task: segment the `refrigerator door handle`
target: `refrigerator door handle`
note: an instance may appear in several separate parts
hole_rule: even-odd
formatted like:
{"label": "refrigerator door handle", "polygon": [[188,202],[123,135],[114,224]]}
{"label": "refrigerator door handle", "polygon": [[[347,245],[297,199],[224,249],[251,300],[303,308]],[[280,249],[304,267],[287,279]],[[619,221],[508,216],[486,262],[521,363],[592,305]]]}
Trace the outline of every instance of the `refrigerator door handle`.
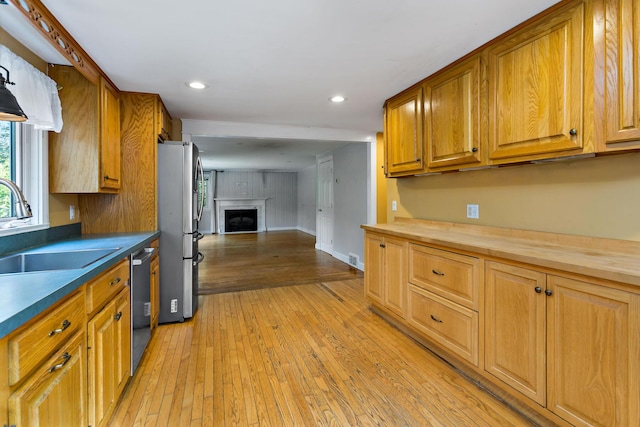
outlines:
{"label": "refrigerator door handle", "polygon": [[197,189],[200,200],[198,207],[197,217],[197,221],[200,222],[202,217],[204,207],[205,195],[201,193],[204,191],[204,174],[202,162],[199,156],[197,159],[197,165],[198,171],[200,175],[200,179],[199,182],[202,183],[198,186],[199,188]]}
{"label": "refrigerator door handle", "polygon": [[193,262],[193,266],[195,266],[201,263],[204,259],[204,254],[200,252],[199,251],[196,258]]}
{"label": "refrigerator door handle", "polygon": [[201,240],[204,236],[204,234],[199,232],[198,231],[196,239],[197,241]]}

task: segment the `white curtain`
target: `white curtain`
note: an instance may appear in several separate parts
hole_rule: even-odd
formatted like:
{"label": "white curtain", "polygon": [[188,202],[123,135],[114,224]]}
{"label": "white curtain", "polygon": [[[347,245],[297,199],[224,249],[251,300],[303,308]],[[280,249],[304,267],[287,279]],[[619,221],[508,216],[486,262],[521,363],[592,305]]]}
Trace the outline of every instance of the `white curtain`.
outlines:
{"label": "white curtain", "polygon": [[[60,101],[56,82],[34,67],[29,63],[15,54],[4,45],[0,45],[0,65],[9,70],[10,80],[16,84],[7,86],[28,118],[26,123],[34,125],[35,129],[50,130],[60,133],[63,125]],[[0,69],[2,73],[6,77],[6,73]]]}

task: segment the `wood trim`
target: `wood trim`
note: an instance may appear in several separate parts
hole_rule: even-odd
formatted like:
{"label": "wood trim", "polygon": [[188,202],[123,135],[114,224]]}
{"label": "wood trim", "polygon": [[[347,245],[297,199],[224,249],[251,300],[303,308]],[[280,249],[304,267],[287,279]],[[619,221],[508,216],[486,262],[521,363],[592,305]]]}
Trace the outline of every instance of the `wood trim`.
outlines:
{"label": "wood trim", "polygon": [[40,0],[10,0],[17,8],[29,21],[49,42],[58,51],[77,69],[90,81],[95,84],[98,84],[100,74],[117,90],[117,86],[112,82],[81,46],[55,17],[42,3]]}

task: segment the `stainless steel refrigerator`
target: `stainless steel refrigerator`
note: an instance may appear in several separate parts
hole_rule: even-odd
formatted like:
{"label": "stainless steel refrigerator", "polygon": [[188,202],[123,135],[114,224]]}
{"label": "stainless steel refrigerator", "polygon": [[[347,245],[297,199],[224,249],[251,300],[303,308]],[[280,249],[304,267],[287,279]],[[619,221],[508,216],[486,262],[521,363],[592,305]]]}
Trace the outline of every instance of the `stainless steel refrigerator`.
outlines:
{"label": "stainless steel refrigerator", "polygon": [[205,258],[198,250],[198,241],[202,236],[197,229],[202,213],[204,198],[199,195],[202,188],[203,170],[197,146],[190,142],[168,142],[158,144],[158,214],[160,233],[160,306],[159,323],[180,322],[193,316],[197,310],[198,278],[198,264]]}

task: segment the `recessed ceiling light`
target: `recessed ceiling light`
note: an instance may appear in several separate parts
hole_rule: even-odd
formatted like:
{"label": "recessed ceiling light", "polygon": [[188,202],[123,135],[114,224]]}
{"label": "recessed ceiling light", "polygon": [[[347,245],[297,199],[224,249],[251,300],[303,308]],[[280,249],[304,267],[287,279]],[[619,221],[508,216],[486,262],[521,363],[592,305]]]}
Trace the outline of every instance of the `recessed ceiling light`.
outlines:
{"label": "recessed ceiling light", "polygon": [[336,103],[340,103],[346,101],[346,98],[340,95],[337,95],[330,98],[328,99],[332,102]]}
{"label": "recessed ceiling light", "polygon": [[194,89],[204,89],[208,86],[205,84],[200,82],[194,81],[192,82],[190,82],[186,83],[187,86]]}

